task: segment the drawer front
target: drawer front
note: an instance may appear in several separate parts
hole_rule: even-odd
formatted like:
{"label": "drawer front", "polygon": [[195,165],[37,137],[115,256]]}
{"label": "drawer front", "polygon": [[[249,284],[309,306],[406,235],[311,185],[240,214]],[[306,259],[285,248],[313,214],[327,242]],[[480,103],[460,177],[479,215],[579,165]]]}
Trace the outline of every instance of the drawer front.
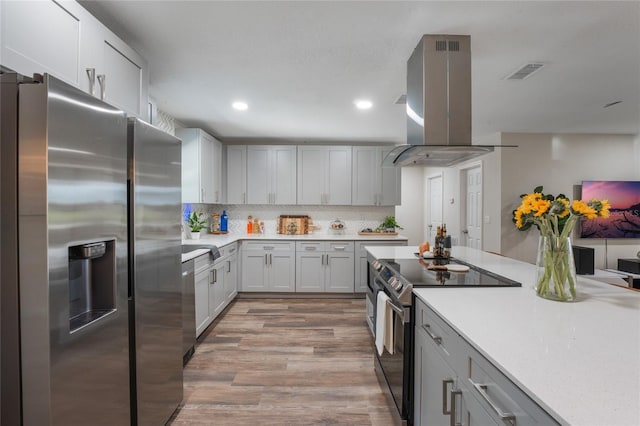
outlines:
{"label": "drawer front", "polygon": [[417,298],[416,303],[415,322],[416,332],[424,333],[427,337],[435,342],[439,352],[451,367],[455,369],[464,368],[464,355],[460,354],[463,347],[463,342],[459,335],[436,314]]}
{"label": "drawer front", "polygon": [[236,242],[229,244],[219,248],[220,256],[220,258],[224,258],[235,253],[237,253],[238,248],[238,244],[239,243]]}
{"label": "drawer front", "polygon": [[339,242],[336,241],[332,242],[326,242],[326,250],[329,252],[345,252],[354,253],[354,242],[350,241],[341,241]]}
{"label": "drawer front", "polygon": [[210,260],[210,254],[206,253],[194,259],[194,270],[196,274],[201,270],[203,269],[207,269],[209,268]]}
{"label": "drawer front", "polygon": [[402,240],[400,241],[355,241],[355,251],[358,255],[362,257],[366,257],[367,253],[365,247],[368,246],[407,246],[407,240]]}
{"label": "drawer front", "polygon": [[310,252],[323,252],[325,249],[325,243],[320,241],[300,242],[296,242],[296,251],[301,253]]}
{"label": "drawer front", "polygon": [[243,242],[242,249],[245,251],[295,251],[295,242],[279,241],[249,241]]}
{"label": "drawer front", "polygon": [[468,352],[468,376],[464,381],[469,392],[490,415],[501,424],[510,422],[519,426],[534,425],[555,425],[559,424],[545,411],[492,364],[473,348],[469,347]]}

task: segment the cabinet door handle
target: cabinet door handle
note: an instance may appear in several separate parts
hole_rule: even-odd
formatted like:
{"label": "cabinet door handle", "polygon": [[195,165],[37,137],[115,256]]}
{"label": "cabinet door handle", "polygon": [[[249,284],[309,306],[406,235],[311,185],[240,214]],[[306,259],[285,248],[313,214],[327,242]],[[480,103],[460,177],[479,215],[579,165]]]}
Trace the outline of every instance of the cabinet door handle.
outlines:
{"label": "cabinet door handle", "polygon": [[462,395],[462,391],[458,390],[453,390],[453,388],[450,392],[451,403],[450,422],[450,426],[462,426],[462,424],[456,422],[456,396],[461,395]]}
{"label": "cabinet door handle", "polygon": [[451,384],[453,387],[454,380],[452,379],[447,379],[442,381],[442,414],[446,415],[450,415],[451,414],[451,410],[447,408],[448,388],[448,384]]}
{"label": "cabinet door handle", "polygon": [[269,254],[269,264],[272,265],[272,254]]}
{"label": "cabinet door handle", "polygon": [[274,248],[274,246],[264,246],[263,249],[266,250],[273,250]]}
{"label": "cabinet door handle", "polygon": [[335,245],[334,250],[341,251],[343,251],[347,248],[344,246],[336,246]]}
{"label": "cabinet door handle", "polygon": [[214,192],[215,202],[218,202],[219,200],[219,195],[217,190]]}
{"label": "cabinet door handle", "polygon": [[231,271],[231,262],[229,261],[227,261],[227,272],[230,273]]}
{"label": "cabinet door handle", "polygon": [[98,82],[100,85],[100,99],[103,100],[105,99],[106,89],[106,75],[104,74],[99,74],[101,75],[97,75]]}
{"label": "cabinet door handle", "polygon": [[242,196],[243,204],[246,204],[246,193],[244,192],[243,191]]}
{"label": "cabinet door handle", "polygon": [[265,256],[265,265],[268,265],[268,254],[263,255]]}
{"label": "cabinet door handle", "polygon": [[326,256],[326,265],[329,266],[329,256],[328,254],[324,255]]}
{"label": "cabinet door handle", "polygon": [[309,246],[305,247],[305,250],[308,251],[315,251],[316,249],[316,247],[314,246]]}
{"label": "cabinet door handle", "polygon": [[204,202],[205,200],[205,189],[203,188],[201,188],[201,200],[199,201]]}
{"label": "cabinet door handle", "polygon": [[501,410],[497,405],[490,397],[487,392],[487,385],[483,384],[476,383],[469,379],[469,381],[473,386],[496,413],[500,417],[503,422],[508,422],[514,426],[516,425],[516,416],[512,413],[506,413]]}
{"label": "cabinet door handle", "polygon": [[209,273],[209,283],[211,286],[214,282],[214,270],[210,270]]}
{"label": "cabinet door handle", "polygon": [[424,324],[422,327],[432,340],[439,345],[442,343],[442,338],[432,333],[430,328],[430,324]]}
{"label": "cabinet door handle", "polygon": [[89,93],[92,97],[94,95],[95,83],[96,76],[95,72],[95,68],[87,68],[86,71],[89,81]]}

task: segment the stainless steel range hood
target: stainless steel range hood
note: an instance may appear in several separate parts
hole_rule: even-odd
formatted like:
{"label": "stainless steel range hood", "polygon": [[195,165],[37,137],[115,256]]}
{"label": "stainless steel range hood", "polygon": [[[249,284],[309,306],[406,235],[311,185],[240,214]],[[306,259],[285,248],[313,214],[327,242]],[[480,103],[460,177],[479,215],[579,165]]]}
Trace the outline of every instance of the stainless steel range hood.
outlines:
{"label": "stainless steel range hood", "polygon": [[407,145],[395,147],[383,161],[383,166],[424,166],[447,167],[493,151],[494,146],[484,145],[471,145],[471,69],[470,36],[460,35],[424,35],[408,61],[407,66]]}

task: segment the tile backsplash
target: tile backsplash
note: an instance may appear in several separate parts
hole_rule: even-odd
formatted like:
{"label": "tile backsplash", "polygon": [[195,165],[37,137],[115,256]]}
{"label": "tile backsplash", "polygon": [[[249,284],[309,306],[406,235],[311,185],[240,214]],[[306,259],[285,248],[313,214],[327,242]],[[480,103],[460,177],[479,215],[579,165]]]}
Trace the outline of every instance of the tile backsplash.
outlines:
{"label": "tile backsplash", "polygon": [[[320,234],[328,234],[328,227],[331,222],[337,219],[341,220],[346,224],[345,234],[355,234],[363,228],[376,228],[386,217],[395,215],[395,209],[392,205],[387,207],[367,206],[336,206],[266,205],[225,205],[191,204],[192,211],[204,212],[210,220],[211,214],[220,213],[225,209],[228,215],[230,233],[246,233],[247,216],[252,215],[265,223],[265,234],[276,234],[279,215],[309,215],[315,224],[321,227],[313,233]],[[183,204],[183,211],[187,207]]]}

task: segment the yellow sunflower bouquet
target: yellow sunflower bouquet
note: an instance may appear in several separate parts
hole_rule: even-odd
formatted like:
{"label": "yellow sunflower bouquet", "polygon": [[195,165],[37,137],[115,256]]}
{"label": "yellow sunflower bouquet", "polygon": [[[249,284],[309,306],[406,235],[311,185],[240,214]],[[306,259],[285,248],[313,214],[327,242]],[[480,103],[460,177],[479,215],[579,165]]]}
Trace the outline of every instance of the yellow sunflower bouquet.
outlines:
{"label": "yellow sunflower bouquet", "polygon": [[598,200],[594,199],[587,202],[580,200],[570,201],[563,193],[556,196],[543,193],[543,187],[539,186],[531,193],[521,195],[522,202],[513,213],[513,221],[519,230],[526,231],[532,226],[536,226],[539,230],[541,235],[537,264],[538,268],[538,276],[535,289],[538,295],[550,299],[564,301],[572,301],[576,298],[575,285],[576,277],[570,241],[569,237],[577,221],[581,218],[592,219],[598,217],[605,218],[609,216],[610,205],[607,200]]}

